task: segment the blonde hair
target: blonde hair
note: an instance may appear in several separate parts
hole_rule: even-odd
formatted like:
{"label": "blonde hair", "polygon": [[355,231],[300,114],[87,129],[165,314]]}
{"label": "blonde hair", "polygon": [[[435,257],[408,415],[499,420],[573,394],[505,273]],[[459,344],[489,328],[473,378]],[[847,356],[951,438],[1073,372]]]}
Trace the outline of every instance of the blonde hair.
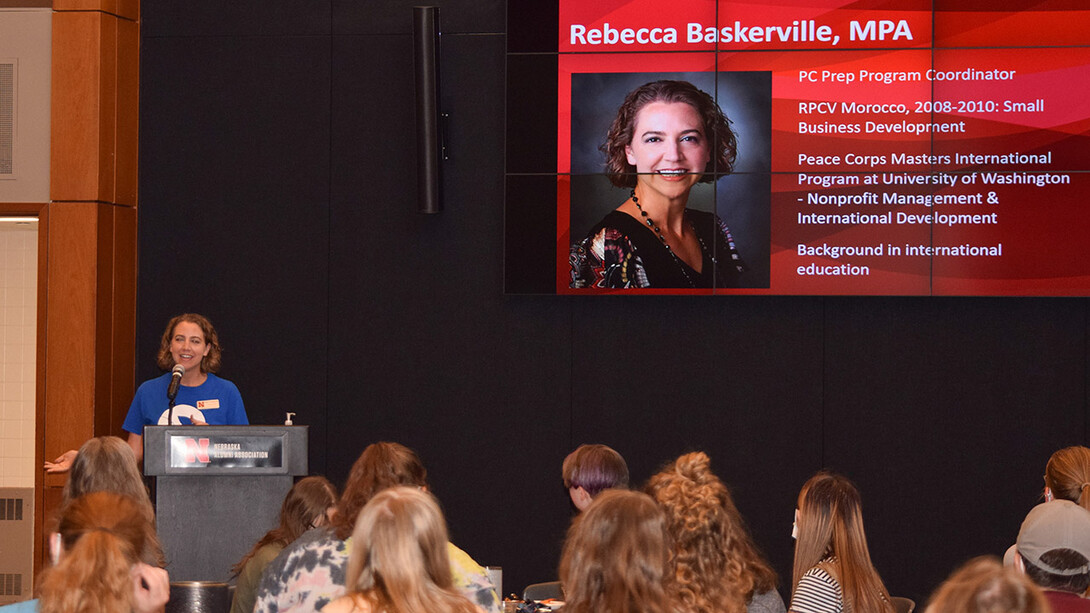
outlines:
{"label": "blonde hair", "polygon": [[583,513],[573,521],[565,542],[559,572],[565,596],[564,613],[668,613],[677,609],[673,588],[673,568],[671,558],[671,545],[664,512],[648,495],[632,491],[611,489],[601,493]]}
{"label": "blonde hair", "polygon": [[1090,510],[1090,448],[1079,446],[1071,446],[1057,451],[1051,456],[1046,466],[1045,475],[1045,484],[1052,492],[1055,497],[1072,501],[1089,510]]}
{"label": "blonde hair", "polygon": [[1005,568],[996,557],[985,556],[972,559],[951,575],[934,593],[925,613],[1049,613],[1051,610],[1040,589],[1025,576],[1013,568]]}
{"label": "blonde hair", "polygon": [[384,490],[373,497],[360,512],[352,537],[351,551],[346,572],[346,587],[358,609],[363,601],[367,609],[376,613],[413,613],[423,611],[447,613],[480,613],[475,605],[454,590],[448,552],[448,537],[445,521],[435,499],[429,494],[417,488],[397,486]]}
{"label": "blonde hair", "polygon": [[132,609],[133,584],[130,573],[153,530],[141,508],[129,498],[108,492],[95,492],[76,499],[63,507],[58,529],[64,546],[64,554],[57,565],[44,571],[39,585],[41,613],[129,613]]}
{"label": "blonde hair", "polygon": [[776,575],[753,542],[725,484],[710,470],[710,458],[702,451],[683,455],[650,479],[646,489],[666,511],[669,530],[674,543],[677,591],[682,611],[688,613],[743,612],[754,593],[764,593],[776,587]]}
{"label": "blonde hair", "polygon": [[872,613],[893,611],[888,592],[872,563],[867,545],[861,511],[861,498],[855,486],[844,476],[820,471],[804,484],[798,499],[799,517],[793,569],[793,595],[805,573],[831,556],[835,556],[825,564],[841,585],[845,611]]}
{"label": "blonde hair", "polygon": [[[151,526],[155,525],[154,511],[134,454],[128,443],[115,436],[89,438],[80,448],[70,469],[68,479],[62,491],[62,505],[90,493],[104,491],[127,496],[141,508]],[[143,561],[154,566],[164,566],[164,559],[161,545],[153,529],[140,554]]]}

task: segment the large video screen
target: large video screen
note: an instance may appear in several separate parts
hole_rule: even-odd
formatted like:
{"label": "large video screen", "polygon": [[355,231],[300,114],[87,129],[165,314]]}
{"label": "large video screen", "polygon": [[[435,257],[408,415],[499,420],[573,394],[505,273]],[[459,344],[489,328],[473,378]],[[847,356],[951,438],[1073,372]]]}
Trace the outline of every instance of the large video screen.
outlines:
{"label": "large video screen", "polygon": [[1052,2],[604,0],[508,1],[505,245],[505,289],[507,293],[594,294],[962,295],[1090,295],[1090,2]]}

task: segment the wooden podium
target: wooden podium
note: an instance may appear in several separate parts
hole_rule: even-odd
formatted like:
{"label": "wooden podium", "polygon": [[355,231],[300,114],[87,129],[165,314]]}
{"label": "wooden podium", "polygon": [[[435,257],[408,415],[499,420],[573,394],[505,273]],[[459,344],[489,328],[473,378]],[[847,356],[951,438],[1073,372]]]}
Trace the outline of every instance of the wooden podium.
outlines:
{"label": "wooden podium", "polygon": [[228,581],[230,570],[264,533],[278,525],[280,507],[296,476],[307,475],[307,426],[146,426],[144,430],[144,473],[155,479],[155,501],[158,533],[163,546],[171,581]]}

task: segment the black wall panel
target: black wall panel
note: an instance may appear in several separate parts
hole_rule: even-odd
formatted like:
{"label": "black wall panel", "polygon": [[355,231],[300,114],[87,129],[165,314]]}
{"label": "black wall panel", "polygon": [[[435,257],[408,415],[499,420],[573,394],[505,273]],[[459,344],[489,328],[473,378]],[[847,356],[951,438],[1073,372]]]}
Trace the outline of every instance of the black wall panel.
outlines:
{"label": "black wall panel", "polygon": [[331,14],[330,0],[239,0],[229,2],[221,0],[160,0],[146,3],[141,8],[141,34],[145,39],[168,36],[274,36],[297,35],[328,36],[330,32]]}
{"label": "black wall panel", "polygon": [[[450,114],[450,160],[444,164],[445,211],[435,216],[417,215],[410,3],[399,0],[255,3],[206,0],[194,3],[144,3],[142,35],[138,380],[155,376],[154,357],[164,321],[182,311],[204,312],[216,322],[226,349],[223,375],[239,384],[253,423],[280,423],[286,410],[311,427],[311,468],[341,483],[364,445],[394,439],[420,451],[457,543],[483,564],[503,565],[507,592],[553,576],[571,510],[559,478],[562,458],[581,442],[606,442],[627,456],[637,486],[679,452],[706,449],[790,593],[791,514],[802,482],[823,466],[845,472],[861,485],[873,555],[894,593],[923,599],[954,566],[972,555],[1003,552],[1039,494],[1044,462],[1061,445],[1087,443],[1087,302],[1081,299],[735,298],[503,296],[504,259],[523,247],[504,240],[505,190],[505,2],[442,1],[442,109]],[[527,138],[526,152],[545,150],[556,145]]]}
{"label": "black wall panel", "polygon": [[[285,412],[298,412],[297,423],[311,424],[312,452],[323,448],[328,374],[330,77],[328,39],[305,37],[145,37],[142,42],[140,201],[138,209],[139,255],[137,381],[158,375],[154,361],[163,327],[171,316],[188,311],[204,313],[216,324],[224,349],[222,375],[239,385],[252,423],[283,423]],[[311,453],[311,466],[324,471],[324,454]]]}
{"label": "black wall panel", "polygon": [[789,569],[792,555],[791,521],[799,485],[821,466],[822,338],[820,299],[744,298],[735,300],[670,298],[647,300],[605,297],[573,300],[573,441],[605,441],[627,457],[635,486],[643,483],[664,463],[687,451],[704,450],[712,457],[714,469],[733,490],[739,508],[768,557],[779,569]]}
{"label": "black wall panel", "polygon": [[441,31],[445,34],[502,34],[504,30],[506,0],[437,0],[429,2],[407,2],[403,0],[369,0],[362,2],[355,0],[332,0],[334,34],[368,35],[375,34],[412,34],[412,6],[435,6],[440,8]]}
{"label": "black wall panel", "polygon": [[982,553],[1002,553],[1014,540],[1023,517],[1039,497],[1045,463],[1053,450],[1084,441],[1085,420],[1083,372],[1086,328],[1084,301],[1043,299],[912,299],[829,300],[827,323],[826,465],[853,476],[863,491],[866,517],[874,556],[892,591],[921,598],[959,562]]}

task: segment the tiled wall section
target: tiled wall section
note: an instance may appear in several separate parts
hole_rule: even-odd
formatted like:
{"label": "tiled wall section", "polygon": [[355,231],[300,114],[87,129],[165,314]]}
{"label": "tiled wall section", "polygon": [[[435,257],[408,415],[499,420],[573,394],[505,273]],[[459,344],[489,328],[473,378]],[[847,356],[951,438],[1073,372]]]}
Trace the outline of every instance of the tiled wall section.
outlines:
{"label": "tiled wall section", "polygon": [[35,364],[37,261],[37,223],[16,223],[0,221],[0,487],[34,487]]}

